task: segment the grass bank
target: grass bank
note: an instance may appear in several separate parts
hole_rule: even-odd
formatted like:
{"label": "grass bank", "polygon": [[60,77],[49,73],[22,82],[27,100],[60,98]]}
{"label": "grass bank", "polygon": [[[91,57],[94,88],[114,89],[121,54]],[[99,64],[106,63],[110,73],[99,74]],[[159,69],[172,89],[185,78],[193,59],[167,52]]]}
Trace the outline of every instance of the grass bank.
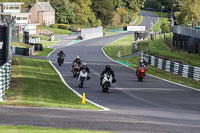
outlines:
{"label": "grass bank", "polygon": [[54,34],[70,34],[71,32],[72,31],[61,29],[48,27],[38,26],[38,29],[44,29],[52,31]]}
{"label": "grass bank", "polygon": [[55,39],[54,41],[43,41],[39,42],[43,45],[43,51],[35,51],[35,55],[38,56],[44,56],[44,57],[48,56],[48,54],[52,52],[54,49],[53,48],[49,48],[47,47],[59,41],[59,39]]}
{"label": "grass bank", "polygon": [[53,107],[70,108],[83,109],[99,109],[99,108],[88,103],[84,104],[81,104],[81,99],[65,86],[63,82],[60,79],[57,73],[47,60],[43,60],[27,58],[19,57],[13,57],[12,76],[11,86],[9,90],[7,90],[7,94],[5,99],[0,105],[19,105],[30,106]]}
{"label": "grass bank", "polygon": [[31,48],[33,46],[28,44],[17,42],[12,42],[11,45],[16,47],[23,48]]}
{"label": "grass bank", "polygon": [[147,53],[158,57],[161,58],[168,60],[170,60],[182,63],[183,64],[185,64],[193,66],[200,67],[200,56],[197,54],[190,54],[186,52],[181,51],[177,51],[171,52],[171,48],[167,46],[163,41],[162,45],[163,43],[162,48],[163,48],[161,51],[161,40],[159,39],[155,41],[144,41],[139,43],[139,49],[141,50],[148,49]]}
{"label": "grass bank", "polygon": [[103,49],[107,55],[111,57],[112,58],[116,58],[126,56],[132,54],[133,44],[133,37],[135,36],[131,35],[129,36],[127,36],[110,44],[104,47]]}
{"label": "grass bank", "polygon": [[1,133],[110,133],[112,132],[100,131],[89,130],[79,129],[63,129],[42,127],[28,126],[0,126],[0,129]]}
{"label": "grass bank", "polygon": [[143,15],[138,14],[137,16],[137,20],[136,21],[133,25],[135,26],[139,24],[141,23],[139,22],[141,22],[143,17],[141,16]]}

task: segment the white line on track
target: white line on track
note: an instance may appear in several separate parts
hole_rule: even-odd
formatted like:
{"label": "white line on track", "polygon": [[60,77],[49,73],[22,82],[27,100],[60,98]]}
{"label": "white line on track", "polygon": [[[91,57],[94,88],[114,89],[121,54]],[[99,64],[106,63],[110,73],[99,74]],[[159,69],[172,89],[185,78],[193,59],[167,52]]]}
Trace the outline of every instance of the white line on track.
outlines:
{"label": "white line on track", "polygon": [[[50,60],[49,62],[56,71],[57,72],[59,76],[62,81],[66,86],[67,87],[72,91],[78,96],[82,99],[82,95],[80,94],[68,85],[65,81],[62,75],[61,74],[53,64]],[[94,105],[103,109],[105,110],[103,111],[107,111],[111,110],[109,109],[94,102],[86,98],[86,101]]]}

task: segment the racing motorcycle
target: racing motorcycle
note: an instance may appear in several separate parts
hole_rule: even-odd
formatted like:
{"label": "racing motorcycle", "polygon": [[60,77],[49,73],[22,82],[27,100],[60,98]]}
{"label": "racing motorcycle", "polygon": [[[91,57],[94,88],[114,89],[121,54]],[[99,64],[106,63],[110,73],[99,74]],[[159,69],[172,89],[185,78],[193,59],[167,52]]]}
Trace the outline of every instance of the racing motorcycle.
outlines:
{"label": "racing motorcycle", "polygon": [[108,92],[108,91],[111,86],[112,81],[113,83],[113,78],[111,74],[106,73],[106,75],[105,73],[102,81],[102,85],[101,83],[102,87],[102,92]]}
{"label": "racing motorcycle", "polygon": [[64,57],[63,56],[59,56],[58,59],[58,63],[60,67],[61,65],[61,63],[62,65],[64,61]]}
{"label": "racing motorcycle", "polygon": [[73,77],[78,77],[78,76],[80,72],[80,65],[78,63],[74,63],[73,66],[72,71]]}
{"label": "racing motorcycle", "polygon": [[80,72],[79,76],[78,77],[78,86],[82,88],[83,86],[86,82],[88,78],[88,72],[84,69],[83,68]]}
{"label": "racing motorcycle", "polygon": [[140,65],[142,66],[139,66],[137,73],[138,81],[141,81],[142,82],[145,76],[145,74],[146,70],[144,65]]}

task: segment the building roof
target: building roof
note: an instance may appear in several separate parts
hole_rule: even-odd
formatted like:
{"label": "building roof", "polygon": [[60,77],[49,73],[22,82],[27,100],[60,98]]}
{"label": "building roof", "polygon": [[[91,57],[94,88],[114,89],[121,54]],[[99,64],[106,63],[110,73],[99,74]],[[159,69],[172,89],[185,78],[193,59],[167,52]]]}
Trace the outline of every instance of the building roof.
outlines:
{"label": "building roof", "polygon": [[51,6],[49,2],[38,2],[38,4],[42,11],[55,11],[53,7]]}
{"label": "building roof", "polygon": [[13,4],[18,5],[25,4],[22,2],[0,2],[0,6],[2,4]]}

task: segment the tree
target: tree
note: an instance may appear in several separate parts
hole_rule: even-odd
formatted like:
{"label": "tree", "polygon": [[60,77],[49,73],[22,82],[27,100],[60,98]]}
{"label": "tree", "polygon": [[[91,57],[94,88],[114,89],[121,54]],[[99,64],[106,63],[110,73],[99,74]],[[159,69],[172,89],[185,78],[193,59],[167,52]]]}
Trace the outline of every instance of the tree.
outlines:
{"label": "tree", "polygon": [[85,25],[97,26],[101,25],[101,21],[95,18],[97,17],[95,15],[91,8],[92,3],[91,0],[73,0],[74,6],[74,13],[76,14],[75,19],[78,21],[75,23]]}
{"label": "tree", "polygon": [[199,20],[200,18],[200,1],[198,0],[182,0],[180,1],[180,0],[178,1],[180,5],[180,12],[181,12],[179,16],[178,17],[178,23],[180,24],[184,24],[184,23],[196,20]]}
{"label": "tree", "polygon": [[112,24],[112,20],[114,15],[114,5],[113,0],[92,0],[92,9],[95,14],[96,17],[102,21],[103,26],[110,25]]}
{"label": "tree", "polygon": [[51,0],[51,4],[54,9],[55,9],[56,13],[55,12],[56,18],[56,22],[59,23],[64,23],[68,24],[71,23],[75,23],[76,19],[75,21],[75,14],[73,12],[73,4],[70,3],[69,0]]}

